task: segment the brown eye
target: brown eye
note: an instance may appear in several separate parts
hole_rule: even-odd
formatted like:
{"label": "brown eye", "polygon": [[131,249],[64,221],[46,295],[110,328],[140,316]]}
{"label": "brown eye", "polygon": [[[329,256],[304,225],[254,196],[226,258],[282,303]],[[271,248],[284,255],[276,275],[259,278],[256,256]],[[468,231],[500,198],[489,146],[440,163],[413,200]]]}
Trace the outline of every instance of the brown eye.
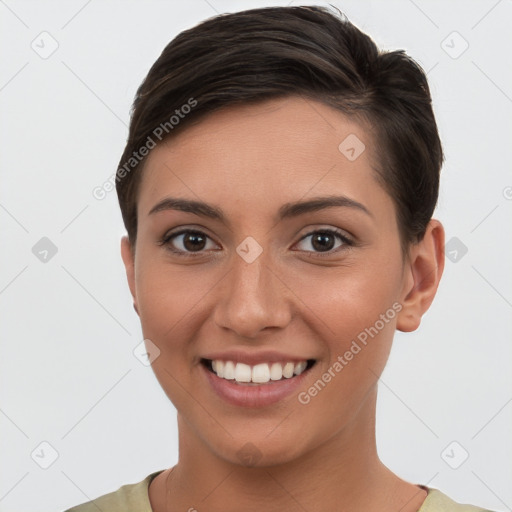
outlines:
{"label": "brown eye", "polygon": [[[337,252],[347,246],[354,245],[345,235],[338,231],[330,229],[324,229],[322,230],[317,230],[309,233],[302,238],[299,242],[304,242],[305,240],[310,239],[305,245],[313,248],[313,252],[306,248],[300,249],[307,252],[320,253],[327,253],[331,254]],[[340,241],[339,245],[336,246],[336,239]]]}
{"label": "brown eye", "polygon": [[203,249],[206,241],[206,237],[198,233],[185,233],[182,243],[186,250],[193,251],[197,251]]}
{"label": "brown eye", "polygon": [[199,255],[205,252],[204,249],[212,249],[212,247],[207,247],[209,240],[213,243],[210,238],[204,232],[193,230],[180,230],[182,231],[167,234],[159,244],[167,246],[170,251],[177,254],[186,256],[198,254]]}

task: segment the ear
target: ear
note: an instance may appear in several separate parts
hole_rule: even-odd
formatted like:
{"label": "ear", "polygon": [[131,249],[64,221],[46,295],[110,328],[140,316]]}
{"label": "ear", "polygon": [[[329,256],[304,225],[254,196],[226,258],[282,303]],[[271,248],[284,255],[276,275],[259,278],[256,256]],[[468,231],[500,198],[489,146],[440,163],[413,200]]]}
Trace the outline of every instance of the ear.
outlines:
{"label": "ear", "polygon": [[131,242],[127,236],[123,236],[121,240],[121,254],[125,267],[127,279],[129,287],[133,300],[134,309],[138,314],[135,283],[134,257],[134,253]]}
{"label": "ear", "polygon": [[401,297],[402,309],[397,318],[397,329],[404,332],[414,331],[419,327],[423,314],[428,310],[435,296],[444,269],[445,253],[444,255],[445,236],[444,229],[441,223],[435,219],[431,219],[422,240],[411,247],[408,259],[405,264],[404,275],[404,284]]}

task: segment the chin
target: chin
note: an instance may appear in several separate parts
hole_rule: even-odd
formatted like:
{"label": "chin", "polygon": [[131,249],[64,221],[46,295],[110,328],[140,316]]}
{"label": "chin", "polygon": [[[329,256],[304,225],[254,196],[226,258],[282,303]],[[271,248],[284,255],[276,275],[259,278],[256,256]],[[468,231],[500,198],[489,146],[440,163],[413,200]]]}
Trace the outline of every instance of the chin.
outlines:
{"label": "chin", "polygon": [[272,439],[260,431],[259,435],[239,435],[234,438],[227,436],[220,442],[213,440],[209,441],[211,451],[215,453],[217,457],[224,459],[226,462],[248,468],[262,468],[288,464],[298,459],[305,454],[308,450],[303,441],[300,445],[297,440],[300,438],[300,432],[288,432]]}

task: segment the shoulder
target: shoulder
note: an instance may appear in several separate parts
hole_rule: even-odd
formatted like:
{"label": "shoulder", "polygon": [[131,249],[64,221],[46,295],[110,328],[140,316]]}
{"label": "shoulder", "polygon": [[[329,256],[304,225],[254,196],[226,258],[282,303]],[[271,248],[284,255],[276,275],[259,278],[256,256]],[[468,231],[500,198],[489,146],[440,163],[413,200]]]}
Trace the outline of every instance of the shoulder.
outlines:
{"label": "shoulder", "polygon": [[77,505],[63,512],[98,512],[99,509],[103,512],[152,512],[148,491],[150,482],[159,474],[164,470],[160,470],[149,475],[143,480],[137,483],[123,485],[116,491],[106,494],[87,502]]}
{"label": "shoulder", "polygon": [[432,488],[427,488],[428,493],[427,497],[418,511],[419,512],[493,512],[486,509],[473,505],[463,504],[456,502],[440,491],[440,490]]}

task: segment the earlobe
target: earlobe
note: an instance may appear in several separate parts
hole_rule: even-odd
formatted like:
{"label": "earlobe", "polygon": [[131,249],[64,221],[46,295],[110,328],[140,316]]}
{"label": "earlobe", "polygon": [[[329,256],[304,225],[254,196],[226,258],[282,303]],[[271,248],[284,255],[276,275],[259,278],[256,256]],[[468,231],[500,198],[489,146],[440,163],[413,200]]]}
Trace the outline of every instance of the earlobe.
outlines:
{"label": "earlobe", "polygon": [[138,315],[139,314],[137,306],[136,290],[135,283],[135,279],[134,258],[133,249],[129,239],[127,236],[123,236],[121,240],[121,254],[125,268],[128,284],[133,300],[133,306]]}
{"label": "earlobe", "polygon": [[397,323],[397,329],[404,332],[414,331],[419,327],[422,317],[430,306],[435,296],[444,268],[444,242],[445,238],[443,225],[433,218],[428,225],[423,239],[411,248],[405,276],[401,302],[403,307],[398,316]]}

